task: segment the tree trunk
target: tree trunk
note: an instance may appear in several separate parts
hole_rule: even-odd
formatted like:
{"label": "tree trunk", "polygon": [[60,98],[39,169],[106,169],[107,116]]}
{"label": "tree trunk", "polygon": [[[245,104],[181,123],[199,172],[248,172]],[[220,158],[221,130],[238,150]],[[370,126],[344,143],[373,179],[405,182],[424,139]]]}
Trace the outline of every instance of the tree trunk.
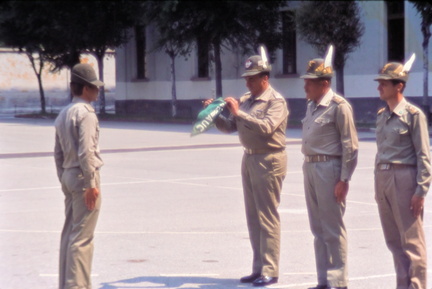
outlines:
{"label": "tree trunk", "polygon": [[216,84],[216,98],[221,97],[222,97],[222,73],[221,54],[221,46],[219,42],[214,40],[213,44],[215,60],[215,64]]}
{"label": "tree trunk", "polygon": [[172,118],[175,118],[177,115],[177,105],[176,88],[176,84],[175,65],[175,54],[172,52],[170,52],[168,53],[171,59],[171,77],[172,85],[171,94],[172,92],[171,109],[172,107],[171,114]]}
{"label": "tree trunk", "polygon": [[344,90],[344,68],[343,66],[337,69],[336,70],[336,92],[341,95],[345,97]]}
{"label": "tree trunk", "polygon": [[[106,52],[98,52],[100,53],[96,53],[96,58],[98,63],[99,75],[99,80],[103,82],[104,82],[104,67],[103,60],[105,53]],[[104,115],[105,113],[106,115],[106,107],[105,92],[105,88],[103,87],[102,86],[99,93],[100,107],[100,114]]]}
{"label": "tree trunk", "polygon": [[429,40],[431,36],[430,27],[427,23],[422,23],[422,27],[423,39],[422,45],[423,49],[423,109],[427,119],[429,126],[431,123],[431,117],[429,101],[428,92],[428,73],[429,73],[428,69],[429,65],[428,56],[428,52]]}
{"label": "tree trunk", "polygon": [[39,87],[40,98],[41,106],[41,112],[42,114],[46,114],[46,103],[45,98],[44,91],[42,83],[42,80],[41,73],[39,74],[37,74],[37,76]]}
{"label": "tree trunk", "polygon": [[32,52],[26,52],[27,55],[31,63],[33,69],[36,75],[38,82],[40,97],[41,108],[41,112],[42,114],[46,114],[46,103],[43,86],[42,82],[42,78],[41,76],[44,65],[44,62],[40,53],[39,54],[39,65],[38,69],[36,69],[36,65],[34,57]]}

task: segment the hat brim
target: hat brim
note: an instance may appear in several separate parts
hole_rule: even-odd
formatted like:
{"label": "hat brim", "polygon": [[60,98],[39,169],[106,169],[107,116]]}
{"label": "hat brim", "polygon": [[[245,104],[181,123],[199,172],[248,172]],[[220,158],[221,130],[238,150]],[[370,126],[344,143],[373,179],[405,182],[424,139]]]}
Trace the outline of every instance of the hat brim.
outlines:
{"label": "hat brim", "polygon": [[266,71],[249,71],[244,73],[240,76],[242,77],[253,76],[264,72]]}
{"label": "hat brim", "polygon": [[100,80],[96,80],[89,83],[91,84],[98,87],[106,85],[101,81]]}
{"label": "hat brim", "polygon": [[302,79],[318,79],[319,77],[315,75],[306,74],[299,77]]}
{"label": "hat brim", "polygon": [[385,75],[381,75],[377,76],[374,80],[376,81],[381,80],[392,80],[393,78],[389,76]]}

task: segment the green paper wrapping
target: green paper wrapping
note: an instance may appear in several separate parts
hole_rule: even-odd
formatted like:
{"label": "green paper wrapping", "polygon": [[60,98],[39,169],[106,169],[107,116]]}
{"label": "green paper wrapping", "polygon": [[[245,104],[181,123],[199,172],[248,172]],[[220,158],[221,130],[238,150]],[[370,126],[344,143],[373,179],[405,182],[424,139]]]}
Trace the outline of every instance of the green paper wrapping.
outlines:
{"label": "green paper wrapping", "polygon": [[221,97],[219,97],[210,104],[198,114],[196,122],[194,124],[191,134],[191,136],[194,136],[204,132],[211,128],[214,124],[215,119],[216,119],[223,110],[223,109],[226,105],[226,104],[225,100]]}

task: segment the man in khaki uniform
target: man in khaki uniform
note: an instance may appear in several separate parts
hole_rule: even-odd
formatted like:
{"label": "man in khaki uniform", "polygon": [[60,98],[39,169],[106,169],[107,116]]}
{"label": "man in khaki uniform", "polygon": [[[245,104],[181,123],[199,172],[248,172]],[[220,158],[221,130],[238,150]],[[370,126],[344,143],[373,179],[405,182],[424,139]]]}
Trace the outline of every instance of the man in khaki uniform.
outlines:
{"label": "man in khaki uniform", "polygon": [[305,90],[308,101],[306,115],[303,120],[302,139],[302,152],[305,157],[303,167],[305,192],[311,231],[313,232],[318,284],[314,289],[341,288],[347,288],[347,236],[343,218],[346,206],[346,197],[349,187],[349,182],[357,163],[358,140],[351,106],[344,98],[334,93],[331,88],[331,78],[333,74],[331,62],[326,66],[324,59],[314,59],[309,62],[306,74],[300,77],[305,80]]}
{"label": "man in khaki uniform", "polygon": [[[287,168],[287,157],[285,152],[287,119],[289,113],[285,99],[269,85],[269,73],[271,69],[264,57],[256,55],[247,59],[245,66],[246,71],[242,76],[246,82],[249,92],[242,96],[239,102],[231,97],[224,98],[231,115],[227,118],[220,116],[216,121],[216,125],[219,130],[228,133],[237,131],[241,142],[244,147],[244,153],[241,170],[247,221],[250,239],[253,252],[252,274],[239,280],[243,283],[251,283],[255,286],[264,286],[277,283],[279,274],[280,242],[280,218],[277,210],[280,202],[280,195]],[[207,101],[204,105],[208,105],[211,101]]]}
{"label": "man in khaki uniform", "polygon": [[396,272],[396,288],[401,289],[426,289],[427,265],[427,257],[425,239],[423,228],[423,214],[424,198],[428,192],[431,180],[430,149],[427,119],[422,111],[404,98],[403,93],[408,77],[409,68],[415,59],[411,58],[411,64],[405,66],[400,63],[391,62],[384,66],[375,80],[379,82],[378,89],[381,97],[388,105],[378,111],[376,132],[378,149],[376,157],[375,182],[375,196],[378,206],[382,226],[387,246],[392,253]]}
{"label": "man in khaki uniform", "polygon": [[71,103],[62,110],[55,121],[55,160],[58,177],[61,183],[63,192],[65,196],[65,214],[66,218],[61,236],[59,276],[59,289],[91,289],[90,275],[93,252],[93,238],[101,203],[99,170],[103,163],[99,153],[99,126],[97,117],[93,108],[90,103],[96,100],[99,92],[99,87],[105,84],[98,80],[92,67],[87,64],[76,64],[71,71],[71,90],[74,97]]}

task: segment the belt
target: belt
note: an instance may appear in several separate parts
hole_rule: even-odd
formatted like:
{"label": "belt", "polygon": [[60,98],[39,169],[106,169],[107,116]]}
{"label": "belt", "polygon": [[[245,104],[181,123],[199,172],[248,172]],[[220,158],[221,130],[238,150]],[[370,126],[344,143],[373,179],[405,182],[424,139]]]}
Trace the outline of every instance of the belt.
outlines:
{"label": "belt", "polygon": [[265,154],[281,152],[285,150],[285,148],[277,148],[259,149],[252,149],[244,148],[244,152],[249,155],[258,154]]}
{"label": "belt", "polygon": [[377,167],[378,170],[386,170],[395,169],[412,168],[416,168],[416,165],[402,164],[384,163],[380,163],[382,164],[378,164]]}
{"label": "belt", "polygon": [[307,161],[308,163],[315,162],[325,162],[334,159],[338,159],[342,158],[340,156],[322,155],[306,155],[304,159],[306,163]]}

